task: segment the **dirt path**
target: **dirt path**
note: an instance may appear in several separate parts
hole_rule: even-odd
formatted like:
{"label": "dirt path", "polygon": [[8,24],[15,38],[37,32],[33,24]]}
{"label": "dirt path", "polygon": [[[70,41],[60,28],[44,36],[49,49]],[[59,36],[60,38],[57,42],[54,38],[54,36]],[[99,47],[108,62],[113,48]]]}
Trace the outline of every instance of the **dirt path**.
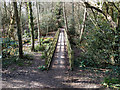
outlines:
{"label": "dirt path", "polygon": [[103,73],[95,73],[92,71],[87,70],[77,69],[73,71],[68,71],[67,65],[68,67],[68,62],[66,50],[66,42],[64,36],[64,34],[63,29],[60,34],[57,46],[55,55],[53,60],[51,69],[48,71],[40,71],[37,67],[44,64],[44,60],[43,60],[40,58],[41,54],[39,53],[35,53],[34,56],[33,64],[31,66],[25,67],[17,67],[15,71],[10,70],[10,68],[2,71],[2,87],[5,88],[101,88],[101,81],[102,81],[105,74]]}

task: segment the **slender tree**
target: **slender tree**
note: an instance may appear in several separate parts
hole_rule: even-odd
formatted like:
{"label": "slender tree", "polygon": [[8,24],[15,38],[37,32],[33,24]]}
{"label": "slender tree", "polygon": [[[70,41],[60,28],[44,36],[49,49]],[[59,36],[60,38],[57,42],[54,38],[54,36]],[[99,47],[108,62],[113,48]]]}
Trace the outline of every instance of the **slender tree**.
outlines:
{"label": "slender tree", "polygon": [[81,23],[80,22],[80,14],[81,6],[78,2],[77,7],[77,12],[78,24],[78,29],[77,33],[80,34]]}
{"label": "slender tree", "polygon": [[12,11],[11,14],[10,18],[10,22],[8,32],[8,36],[9,38],[13,38],[14,41],[16,39],[13,33],[14,33],[15,29],[14,27],[15,21],[15,12]]}
{"label": "slender tree", "polygon": [[75,35],[75,14],[74,10],[75,6],[74,8],[74,2],[72,2],[72,11],[71,15],[72,15],[70,23],[71,23],[70,29],[69,29],[71,34],[70,37],[72,42],[72,38],[71,37]]}
{"label": "slender tree", "polygon": [[5,1],[4,0],[4,4],[5,14],[6,19],[7,17],[7,6]]}
{"label": "slender tree", "polygon": [[38,17],[40,17],[39,13],[40,5],[39,6],[37,2],[36,2],[37,14],[37,20],[38,32],[38,41],[41,46],[40,38],[41,34],[40,27],[40,18]]}
{"label": "slender tree", "polygon": [[68,30],[68,24],[66,14],[65,6],[65,2],[63,2],[63,12],[64,18],[65,28],[67,32]]}
{"label": "slender tree", "polygon": [[19,58],[22,58],[23,57],[22,44],[21,29],[20,24],[20,19],[18,15],[17,2],[13,2],[15,15],[17,26],[17,31],[19,44]]}
{"label": "slender tree", "polygon": [[72,2],[72,26],[73,28],[71,29],[75,30],[75,19],[74,16],[75,18],[74,13],[75,15],[74,8],[74,2]]}
{"label": "slender tree", "polygon": [[81,41],[82,37],[85,27],[85,23],[87,14],[87,10],[85,6],[84,15],[82,27],[80,31],[80,39]]}
{"label": "slender tree", "polygon": [[[45,27],[47,27],[46,36],[48,35],[49,23],[49,17],[47,17],[46,24],[47,22],[47,26]],[[46,15],[48,12],[48,6],[46,9]]]}
{"label": "slender tree", "polygon": [[32,46],[31,51],[34,51],[34,29],[33,16],[32,11],[33,13],[32,9],[32,5],[31,2],[27,2],[28,14],[29,24],[29,28],[31,32],[31,44]]}

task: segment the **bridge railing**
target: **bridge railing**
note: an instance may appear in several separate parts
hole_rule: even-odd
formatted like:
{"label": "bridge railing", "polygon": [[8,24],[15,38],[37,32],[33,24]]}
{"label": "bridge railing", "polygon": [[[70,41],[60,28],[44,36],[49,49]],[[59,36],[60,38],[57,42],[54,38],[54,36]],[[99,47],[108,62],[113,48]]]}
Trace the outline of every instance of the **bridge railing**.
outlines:
{"label": "bridge railing", "polygon": [[45,66],[47,69],[48,70],[50,66],[52,60],[56,47],[58,41],[60,30],[58,28],[58,31],[56,33],[52,42],[47,50],[45,50],[45,57],[46,55],[45,62]]}
{"label": "bridge railing", "polygon": [[70,41],[69,43],[68,36],[66,30],[64,30],[65,34],[66,41],[68,54],[70,67],[70,70],[73,70],[74,60],[74,54],[72,49],[71,48]]}

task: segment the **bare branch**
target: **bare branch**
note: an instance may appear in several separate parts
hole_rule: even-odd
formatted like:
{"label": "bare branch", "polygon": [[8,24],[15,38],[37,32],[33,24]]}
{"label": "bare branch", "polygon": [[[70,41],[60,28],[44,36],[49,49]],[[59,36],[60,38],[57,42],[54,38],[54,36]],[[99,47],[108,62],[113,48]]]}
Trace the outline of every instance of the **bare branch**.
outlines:
{"label": "bare branch", "polygon": [[87,8],[91,8],[94,9],[99,12],[103,14],[110,23],[113,28],[116,28],[117,26],[116,22],[113,21],[111,16],[107,13],[106,13],[100,9],[91,5],[87,2],[84,2]]}
{"label": "bare branch", "polygon": [[115,8],[120,12],[120,9],[114,4],[116,3],[112,3]]}

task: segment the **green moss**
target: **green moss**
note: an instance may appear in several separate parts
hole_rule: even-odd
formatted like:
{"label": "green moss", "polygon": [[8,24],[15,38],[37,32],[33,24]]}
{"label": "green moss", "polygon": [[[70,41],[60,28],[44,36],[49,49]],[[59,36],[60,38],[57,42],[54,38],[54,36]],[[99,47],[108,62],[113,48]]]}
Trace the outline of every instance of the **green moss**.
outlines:
{"label": "green moss", "polygon": [[35,51],[44,51],[45,50],[45,46],[41,45],[42,46],[38,45],[35,47]]}
{"label": "green moss", "polygon": [[41,57],[41,59],[45,59],[46,57],[44,53],[43,53]]}
{"label": "green moss", "polygon": [[105,77],[104,80],[103,85],[104,85],[111,88],[116,88],[120,89],[120,82],[119,78],[117,78]]}

